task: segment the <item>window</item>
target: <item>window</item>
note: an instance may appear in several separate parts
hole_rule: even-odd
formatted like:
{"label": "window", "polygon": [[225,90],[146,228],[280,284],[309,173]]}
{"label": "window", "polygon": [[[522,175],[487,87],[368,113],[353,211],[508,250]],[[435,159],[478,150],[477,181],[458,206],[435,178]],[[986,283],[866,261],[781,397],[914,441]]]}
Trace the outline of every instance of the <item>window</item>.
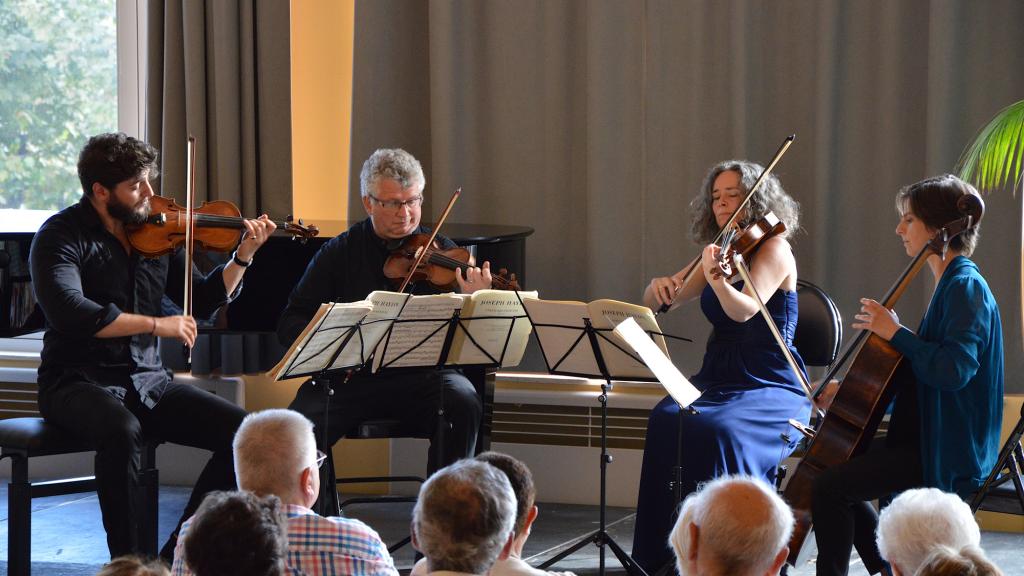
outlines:
{"label": "window", "polygon": [[17,0],[0,2],[0,208],[56,210],[74,203],[82,195],[75,168],[79,149],[90,135],[119,129],[139,135],[141,71],[139,67],[138,47],[144,46],[138,0]]}

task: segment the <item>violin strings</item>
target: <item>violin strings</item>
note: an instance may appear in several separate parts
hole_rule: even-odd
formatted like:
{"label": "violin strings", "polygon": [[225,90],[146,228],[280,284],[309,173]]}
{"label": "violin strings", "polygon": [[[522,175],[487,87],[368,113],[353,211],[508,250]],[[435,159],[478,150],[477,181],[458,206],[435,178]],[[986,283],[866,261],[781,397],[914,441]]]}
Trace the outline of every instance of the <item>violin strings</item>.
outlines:
{"label": "violin strings", "polygon": [[[435,252],[428,252],[427,259],[430,262],[449,266],[453,269],[458,267],[464,271],[470,267],[468,264],[454,258]],[[501,274],[492,274],[492,283],[501,286],[506,286],[510,285]]]}

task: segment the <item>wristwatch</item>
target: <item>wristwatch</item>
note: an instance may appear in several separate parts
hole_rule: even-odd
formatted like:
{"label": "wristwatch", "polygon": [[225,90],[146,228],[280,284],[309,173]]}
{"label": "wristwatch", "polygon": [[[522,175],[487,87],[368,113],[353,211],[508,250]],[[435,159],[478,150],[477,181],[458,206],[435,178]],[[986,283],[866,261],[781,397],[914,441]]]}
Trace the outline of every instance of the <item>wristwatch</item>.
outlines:
{"label": "wristwatch", "polygon": [[253,259],[246,261],[240,259],[237,254],[237,249],[232,255],[232,259],[234,263],[241,267],[245,268],[249,267],[252,263]]}

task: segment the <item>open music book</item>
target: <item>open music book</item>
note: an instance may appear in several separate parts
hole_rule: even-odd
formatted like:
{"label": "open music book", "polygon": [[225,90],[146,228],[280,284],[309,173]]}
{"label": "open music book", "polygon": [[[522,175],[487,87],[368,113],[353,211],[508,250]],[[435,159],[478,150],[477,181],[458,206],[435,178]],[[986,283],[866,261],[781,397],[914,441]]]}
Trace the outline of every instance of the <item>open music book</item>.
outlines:
{"label": "open music book", "polygon": [[601,299],[588,303],[568,301],[523,300],[549,369],[552,373],[596,377],[603,377],[591,345],[586,340],[584,319],[590,319],[591,324],[598,332],[597,338],[600,352],[611,377],[626,379],[633,378],[656,379],[655,375],[624,341],[622,337],[612,331],[615,325],[628,318],[633,318],[642,330],[652,333],[654,342],[667,357],[668,353],[665,341],[652,311],[647,307],[609,299]]}
{"label": "open music book", "polygon": [[[281,360],[268,374],[276,380],[310,375],[361,366],[369,362],[374,373],[383,368],[488,365],[514,366],[521,360],[530,332],[519,298],[536,299],[537,292],[516,293],[509,291],[485,290],[471,294],[447,294],[418,296],[386,291],[373,291],[365,300],[349,303],[323,303]],[[457,310],[460,321],[451,322]]]}
{"label": "open music book", "polygon": [[521,302],[538,299],[538,291],[526,291],[514,292],[506,290],[480,290],[470,295],[462,294],[464,301],[461,314],[461,324],[456,326],[447,364],[452,365],[469,365],[492,364],[492,359],[500,361],[500,367],[510,367],[518,365],[522,359],[532,328]]}

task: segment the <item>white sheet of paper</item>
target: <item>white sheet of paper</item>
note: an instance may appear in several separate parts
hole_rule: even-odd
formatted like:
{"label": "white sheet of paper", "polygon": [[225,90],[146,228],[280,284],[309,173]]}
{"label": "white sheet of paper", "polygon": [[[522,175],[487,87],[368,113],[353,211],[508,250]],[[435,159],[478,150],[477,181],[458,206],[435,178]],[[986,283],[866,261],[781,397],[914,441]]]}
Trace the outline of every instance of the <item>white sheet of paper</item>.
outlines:
{"label": "white sheet of paper", "polygon": [[701,394],[674,365],[633,318],[627,318],[616,326],[614,330],[641,358],[652,371],[669,394],[681,407],[685,408],[698,398]]}

